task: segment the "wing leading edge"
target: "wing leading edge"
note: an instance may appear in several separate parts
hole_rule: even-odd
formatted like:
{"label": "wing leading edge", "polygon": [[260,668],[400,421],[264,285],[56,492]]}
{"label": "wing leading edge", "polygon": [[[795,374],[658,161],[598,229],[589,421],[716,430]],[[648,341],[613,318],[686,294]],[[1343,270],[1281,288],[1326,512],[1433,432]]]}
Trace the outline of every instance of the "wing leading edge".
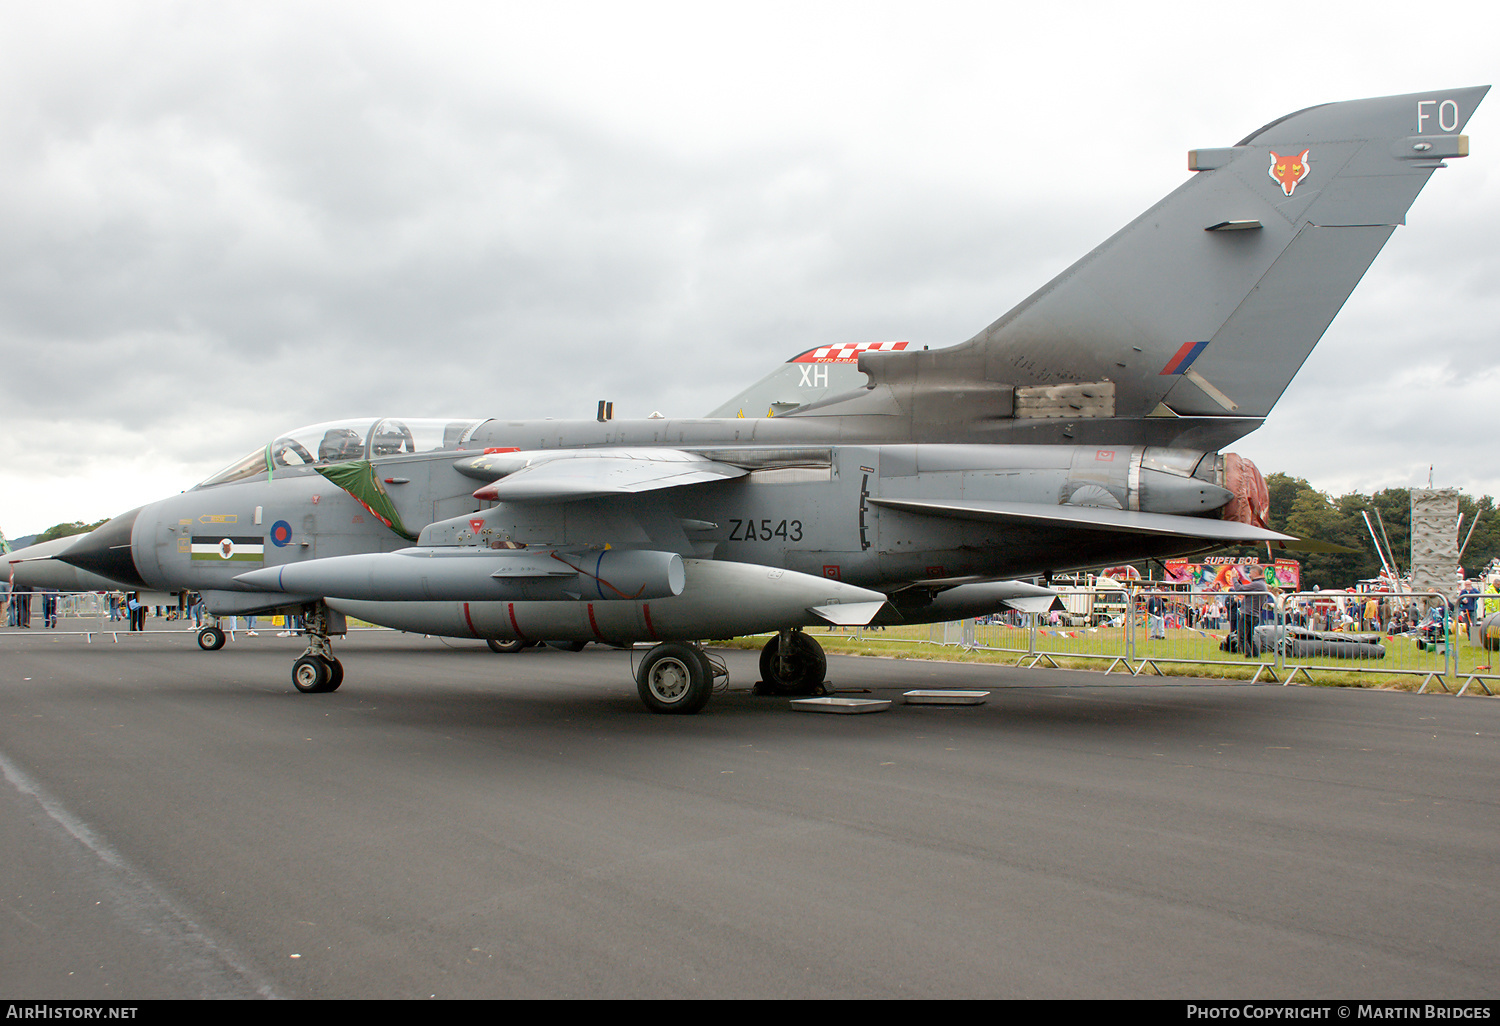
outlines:
{"label": "wing leading edge", "polygon": [[507,453],[464,460],[458,470],[470,476],[488,475],[494,479],[474,493],[475,498],[486,501],[519,502],[556,502],[625,495],[743,477],[749,471],[692,453],[668,449],[621,449],[617,450],[572,450]]}

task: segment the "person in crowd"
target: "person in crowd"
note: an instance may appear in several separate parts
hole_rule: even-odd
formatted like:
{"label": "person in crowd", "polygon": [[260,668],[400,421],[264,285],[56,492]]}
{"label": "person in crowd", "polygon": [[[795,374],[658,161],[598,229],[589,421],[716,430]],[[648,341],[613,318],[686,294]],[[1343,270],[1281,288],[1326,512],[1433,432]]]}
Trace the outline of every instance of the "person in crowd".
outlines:
{"label": "person in crowd", "polygon": [[1148,629],[1148,639],[1165,639],[1165,603],[1163,597],[1159,594],[1152,594],[1147,600],[1146,605]]}
{"label": "person in crowd", "polygon": [[1464,628],[1471,628],[1477,625],[1478,596],[1479,592],[1477,581],[1469,579],[1464,581],[1460,590],[1458,603],[1459,619]]}
{"label": "person in crowd", "polygon": [[1235,572],[1236,582],[1228,589],[1235,597],[1237,607],[1236,632],[1239,650],[1245,658],[1252,658],[1254,646],[1254,627],[1258,625],[1270,597],[1269,590],[1263,578],[1258,576],[1253,577],[1244,567],[1238,567]]}

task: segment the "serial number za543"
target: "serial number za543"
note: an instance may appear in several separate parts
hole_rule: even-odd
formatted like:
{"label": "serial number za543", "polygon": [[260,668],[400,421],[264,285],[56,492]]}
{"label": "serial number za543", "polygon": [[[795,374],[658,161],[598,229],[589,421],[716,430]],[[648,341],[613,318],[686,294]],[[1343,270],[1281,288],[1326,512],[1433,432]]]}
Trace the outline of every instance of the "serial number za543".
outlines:
{"label": "serial number za543", "polygon": [[768,541],[779,539],[794,542],[802,540],[803,534],[803,526],[800,520],[782,520],[778,522],[768,519],[758,521],[750,520],[730,519],[731,529],[730,540],[757,540]]}

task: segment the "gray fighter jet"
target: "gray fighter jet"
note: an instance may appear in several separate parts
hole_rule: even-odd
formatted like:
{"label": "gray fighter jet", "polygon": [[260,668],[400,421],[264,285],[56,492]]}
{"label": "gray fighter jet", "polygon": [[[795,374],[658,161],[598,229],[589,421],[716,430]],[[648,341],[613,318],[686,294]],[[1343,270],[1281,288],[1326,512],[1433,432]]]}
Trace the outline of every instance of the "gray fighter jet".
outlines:
{"label": "gray fighter jet", "polygon": [[[310,644],[293,668],[294,686],[309,693],[337,689],[344,673],[329,644],[350,616],[401,629],[486,640],[500,650],[536,640],[655,642],[636,674],[640,698],[656,712],[696,712],[709,700],[716,672],[699,641],[774,631],[760,658],[765,684],[784,693],[811,693],[823,684],[822,649],[801,628],[818,624],[925,623],[1048,604],[1051,592],[1015,579],[1057,570],[1184,554],[1226,544],[1288,540],[1266,529],[1263,491],[1249,462],[1216,450],[1259,426],[1435,169],[1468,152],[1463,130],[1487,86],[1320,105],[1276,120],[1232,146],[1191,151],[1188,181],[970,341],[935,351],[893,342],[831,348],[787,367],[706,419],[612,420],[603,404],[597,421],[377,420],[320,424],[284,434],[193,489],[120,516],[67,549],[59,559],[132,587],[200,590],[214,613],[303,612]],[[831,366],[861,374],[853,388],[818,374]],[[222,645],[224,633],[211,627],[199,639],[206,649]]]}

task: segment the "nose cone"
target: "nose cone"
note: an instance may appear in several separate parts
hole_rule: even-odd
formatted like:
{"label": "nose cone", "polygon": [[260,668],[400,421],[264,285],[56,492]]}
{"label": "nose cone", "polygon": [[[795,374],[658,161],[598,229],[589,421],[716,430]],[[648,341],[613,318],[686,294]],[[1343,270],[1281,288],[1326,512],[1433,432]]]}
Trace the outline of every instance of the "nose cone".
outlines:
{"label": "nose cone", "polygon": [[63,562],[133,588],[149,588],[148,584],[141,576],[132,555],[131,534],[141,507],[114,518],[89,534],[83,536],[73,545],[55,557]]}

